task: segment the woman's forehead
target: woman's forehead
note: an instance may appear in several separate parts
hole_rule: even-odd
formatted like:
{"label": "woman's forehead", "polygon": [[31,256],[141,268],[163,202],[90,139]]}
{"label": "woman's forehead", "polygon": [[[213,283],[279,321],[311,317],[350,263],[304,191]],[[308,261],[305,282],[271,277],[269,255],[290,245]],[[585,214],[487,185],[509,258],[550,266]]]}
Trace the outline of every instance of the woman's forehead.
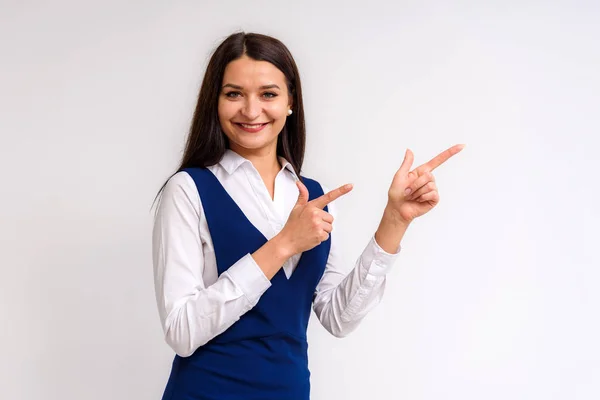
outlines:
{"label": "woman's forehead", "polygon": [[256,61],[245,56],[229,63],[226,67],[223,79],[223,84],[231,84],[245,88],[243,89],[258,88],[265,85],[277,84],[281,89],[285,81],[285,77],[282,71],[267,61]]}

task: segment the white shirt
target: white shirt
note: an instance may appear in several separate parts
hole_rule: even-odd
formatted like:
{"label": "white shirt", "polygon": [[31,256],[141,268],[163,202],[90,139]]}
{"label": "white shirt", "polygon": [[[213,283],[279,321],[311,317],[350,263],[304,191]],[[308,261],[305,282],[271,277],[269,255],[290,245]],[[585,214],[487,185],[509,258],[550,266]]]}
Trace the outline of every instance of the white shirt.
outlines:
{"label": "white shirt", "polygon": [[[154,223],[152,244],[156,301],[166,341],[179,356],[186,357],[213,338],[223,332],[257,304],[261,296],[272,285],[249,252],[218,277],[214,248],[197,188],[192,178],[185,172],[177,172],[167,183],[161,196]],[[313,309],[323,327],[336,337],[342,337],[354,330],[362,319],[381,299],[385,285],[385,276],[400,252],[400,245],[394,254],[387,253],[378,245],[373,235],[351,271],[343,260],[343,249],[339,247],[334,221],[329,255],[323,276],[316,288]],[[269,240],[280,232],[298,198],[297,177],[290,163],[280,157],[282,168],[276,177],[274,199],[270,195],[258,172],[251,162],[231,150],[227,150],[220,162],[207,168],[212,172],[255,227]],[[288,278],[292,275],[301,255],[297,254],[286,261],[282,268]],[[335,201],[328,205],[328,212],[336,219]],[[324,194],[329,191],[323,186]]]}

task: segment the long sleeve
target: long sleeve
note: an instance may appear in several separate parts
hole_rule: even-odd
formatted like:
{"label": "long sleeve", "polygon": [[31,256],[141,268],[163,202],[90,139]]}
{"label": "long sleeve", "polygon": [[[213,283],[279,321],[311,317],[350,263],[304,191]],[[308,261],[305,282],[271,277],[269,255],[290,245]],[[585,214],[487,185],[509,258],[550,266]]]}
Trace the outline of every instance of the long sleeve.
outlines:
{"label": "long sleeve", "polygon": [[[373,235],[360,256],[356,261],[353,269],[348,274],[348,268],[344,268],[343,256],[335,230],[336,206],[334,201],[327,207],[334,218],[330,252],[323,277],[317,286],[313,306],[314,311],[322,325],[333,335],[337,337],[343,337],[355,330],[365,316],[380,302],[384,292],[387,273],[393,265],[400,252],[400,245],[394,254],[387,253],[377,243]],[[324,188],[325,192],[329,191]]]}
{"label": "long sleeve", "polygon": [[245,313],[255,306],[261,296],[271,285],[250,254],[243,257],[222,274],[211,285],[206,285],[203,278],[203,273],[206,266],[204,249],[199,229],[200,219],[204,217],[199,197],[195,187],[190,188],[182,174],[177,174],[169,180],[162,194],[155,218],[153,231],[152,244],[155,290],[157,305],[166,341],[177,354],[183,357],[191,355],[196,349],[227,329]]}

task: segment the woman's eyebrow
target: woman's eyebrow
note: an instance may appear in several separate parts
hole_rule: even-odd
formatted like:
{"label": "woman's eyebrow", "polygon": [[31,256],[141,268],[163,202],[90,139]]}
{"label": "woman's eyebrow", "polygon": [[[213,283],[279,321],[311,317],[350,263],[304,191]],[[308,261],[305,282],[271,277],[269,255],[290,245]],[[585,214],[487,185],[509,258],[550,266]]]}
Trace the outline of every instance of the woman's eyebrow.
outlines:
{"label": "woman's eyebrow", "polygon": [[[229,87],[239,90],[243,90],[243,87],[236,85],[228,83],[223,86],[222,89]],[[271,85],[264,85],[259,88],[259,89],[263,90],[266,89],[270,89],[275,88],[280,89],[278,85],[274,84],[269,84]]]}

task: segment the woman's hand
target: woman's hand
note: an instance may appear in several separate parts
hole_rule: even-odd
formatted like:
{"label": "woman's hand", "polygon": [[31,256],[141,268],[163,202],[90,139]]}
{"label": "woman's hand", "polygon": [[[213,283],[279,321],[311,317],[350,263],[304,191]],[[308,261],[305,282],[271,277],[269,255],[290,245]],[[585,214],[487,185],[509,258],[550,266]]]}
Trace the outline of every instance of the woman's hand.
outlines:
{"label": "woman's hand", "polygon": [[327,212],[323,210],[326,205],[352,190],[352,184],[345,185],[329,192],[309,202],[309,194],[307,188],[299,181],[296,182],[300,192],[298,200],[291,212],[285,225],[279,235],[280,243],[286,250],[290,256],[312,249],[329,238],[329,234],[332,230],[333,216]]}
{"label": "woman's hand", "polygon": [[386,209],[392,212],[404,223],[408,224],[414,219],[425,214],[438,204],[439,200],[439,195],[432,171],[464,148],[464,145],[460,144],[452,147],[446,150],[426,163],[410,171],[414,158],[412,151],[408,149],[405,154],[403,162],[401,166],[394,176],[392,183],[388,192],[388,204]]}

